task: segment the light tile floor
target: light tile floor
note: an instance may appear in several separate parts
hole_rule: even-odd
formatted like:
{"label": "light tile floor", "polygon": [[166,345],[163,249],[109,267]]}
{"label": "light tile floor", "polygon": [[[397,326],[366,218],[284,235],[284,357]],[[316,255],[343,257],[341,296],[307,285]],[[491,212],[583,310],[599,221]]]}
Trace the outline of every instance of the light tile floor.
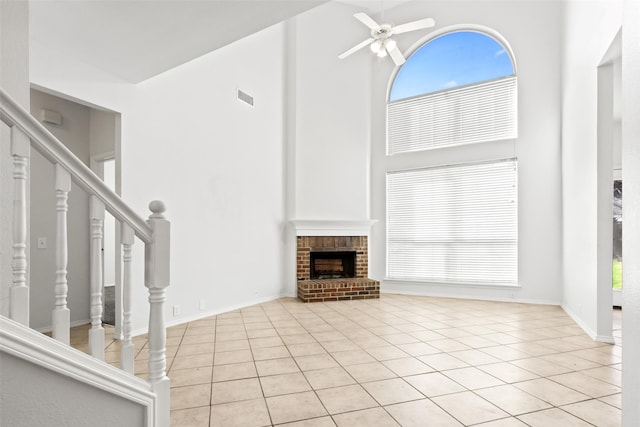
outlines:
{"label": "light tile floor", "polygon": [[[380,300],[304,304],[295,299],[285,298],[169,328],[167,332],[167,364],[171,385],[171,423],[177,427],[342,426],[459,426],[463,425],[500,426],[619,426],[621,422],[621,310],[613,310],[616,345],[593,342],[560,307],[552,306],[383,294]],[[145,377],[147,356],[145,337],[136,337],[136,374]],[[106,349],[106,361],[117,365],[120,343],[113,340]],[[72,338],[82,349],[81,332],[74,330]]]}

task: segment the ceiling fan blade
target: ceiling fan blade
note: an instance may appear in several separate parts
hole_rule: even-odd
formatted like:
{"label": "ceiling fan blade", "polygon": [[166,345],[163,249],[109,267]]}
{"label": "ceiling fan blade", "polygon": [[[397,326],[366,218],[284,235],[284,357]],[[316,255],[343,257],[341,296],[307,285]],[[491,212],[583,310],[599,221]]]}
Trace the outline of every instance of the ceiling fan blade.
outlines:
{"label": "ceiling fan blade", "polygon": [[370,17],[365,13],[363,12],[359,12],[354,14],[354,17],[364,24],[365,25],[372,30],[378,29],[381,26],[377,23]]}
{"label": "ceiling fan blade", "polygon": [[343,59],[357,51],[361,49],[369,44],[373,41],[374,41],[374,38],[369,38],[348,50],[338,56],[339,59]]}
{"label": "ceiling fan blade", "polygon": [[435,26],[435,21],[431,18],[427,18],[419,20],[399,25],[392,28],[392,34],[399,34],[416,30],[428,28]]}
{"label": "ceiling fan blade", "polygon": [[400,66],[406,62],[406,60],[404,56],[398,48],[399,47],[395,46],[391,49],[387,49],[389,55],[392,59],[396,66]]}

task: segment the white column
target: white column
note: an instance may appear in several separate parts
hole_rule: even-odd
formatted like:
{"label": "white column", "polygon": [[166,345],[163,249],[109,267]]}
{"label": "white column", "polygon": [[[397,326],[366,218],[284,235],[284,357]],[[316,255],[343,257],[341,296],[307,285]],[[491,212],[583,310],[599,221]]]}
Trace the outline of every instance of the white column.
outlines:
{"label": "white column", "polygon": [[104,343],[105,339],[104,330],[102,326],[102,263],[102,245],[103,227],[105,211],[105,206],[96,196],[92,195],[90,208],[91,228],[90,262],[91,262],[90,285],[90,308],[91,328],[89,332],[89,349],[91,355],[101,360],[104,360]]}
{"label": "white column", "polygon": [[30,154],[30,142],[27,136],[13,126],[11,130],[11,154],[13,158],[14,173],[13,171],[14,190],[12,234],[13,238],[12,274],[12,286],[10,290],[10,318],[26,326],[29,326],[29,289],[27,285],[27,240],[28,234],[27,211],[27,170]]}
{"label": "white column", "polygon": [[56,235],[56,275],[54,292],[55,300],[55,304],[52,316],[52,337],[68,345],[70,342],[70,311],[67,306],[67,298],[68,290],[67,277],[68,247],[67,230],[68,194],[71,188],[71,178],[69,172],[65,170],[61,165],[55,164],[55,173],[56,205],[57,216]]}
{"label": "white column", "polygon": [[153,230],[153,242],[145,246],[145,285],[149,290],[150,315],[149,322],[149,380],[157,396],[156,411],[156,426],[169,426],[170,392],[170,381],[166,374],[166,333],[164,315],[165,289],[169,286],[170,276],[170,223],[163,215],[165,207],[161,201],[152,201],[149,206],[152,214],[147,221]]}
{"label": "white column", "polygon": [[134,231],[132,227],[125,223],[121,223],[121,240],[123,252],[123,278],[122,282],[123,292],[123,322],[122,326],[124,338],[121,349],[121,368],[126,371],[132,374],[134,373],[134,345],[132,341],[131,334],[132,325],[131,320],[131,307],[133,291],[131,280],[131,272],[132,246],[134,242]]}
{"label": "white column", "polygon": [[640,102],[640,79],[638,79],[640,68],[640,4],[637,0],[625,0],[623,9],[622,40],[622,160],[623,196],[623,240],[622,244],[623,262],[623,292],[622,329],[623,333],[622,354],[622,363],[624,367],[622,374],[622,426],[631,427],[640,425],[640,356],[640,138]]}

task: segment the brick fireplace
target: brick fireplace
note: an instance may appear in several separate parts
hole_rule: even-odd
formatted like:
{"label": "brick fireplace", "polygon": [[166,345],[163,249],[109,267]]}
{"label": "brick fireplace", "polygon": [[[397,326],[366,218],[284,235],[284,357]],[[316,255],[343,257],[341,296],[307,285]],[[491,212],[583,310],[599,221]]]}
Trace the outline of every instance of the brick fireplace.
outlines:
{"label": "brick fireplace", "polygon": [[[313,222],[314,227],[297,227],[297,296],[304,302],[316,302],[350,300],[379,298],[379,282],[368,278],[368,226],[365,234],[362,229],[354,229],[347,224],[323,223],[323,227],[317,228],[319,222]],[[345,235],[355,231],[359,235]]]}

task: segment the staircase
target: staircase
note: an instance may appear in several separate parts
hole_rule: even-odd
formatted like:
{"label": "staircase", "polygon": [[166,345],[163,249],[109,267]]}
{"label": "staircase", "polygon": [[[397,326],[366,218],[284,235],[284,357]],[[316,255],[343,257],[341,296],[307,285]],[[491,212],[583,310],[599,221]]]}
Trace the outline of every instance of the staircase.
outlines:
{"label": "staircase", "polygon": [[[164,314],[165,290],[170,285],[169,260],[170,223],[163,215],[165,208],[162,202],[152,201],[149,206],[151,213],[147,221],[137,214],[99,178],[29,113],[0,88],[0,120],[10,128],[10,148],[13,164],[12,281],[10,290],[9,317],[0,316],[0,352],[39,366],[142,406],[145,426],[169,426],[170,383],[166,373],[166,336]],[[52,339],[29,329],[29,284],[27,279],[28,193],[28,168],[31,149],[36,150],[55,166],[56,224],[56,258],[54,292],[55,302],[52,312]],[[67,243],[67,202],[72,180],[84,191],[90,195],[90,262],[90,309],[91,327],[88,333],[89,356],[70,347],[70,311],[67,305],[67,266],[69,249]],[[101,252],[105,212],[109,213],[120,223],[122,252],[122,287],[123,297],[121,361],[120,371],[104,362],[105,332],[102,326],[102,260]],[[137,239],[145,245],[145,272],[144,285],[148,288],[150,305],[148,329],[149,379],[145,382],[134,376],[134,346],[132,340],[132,287],[140,285],[132,283],[132,246]],[[67,424],[62,420],[50,420],[57,425]]]}

